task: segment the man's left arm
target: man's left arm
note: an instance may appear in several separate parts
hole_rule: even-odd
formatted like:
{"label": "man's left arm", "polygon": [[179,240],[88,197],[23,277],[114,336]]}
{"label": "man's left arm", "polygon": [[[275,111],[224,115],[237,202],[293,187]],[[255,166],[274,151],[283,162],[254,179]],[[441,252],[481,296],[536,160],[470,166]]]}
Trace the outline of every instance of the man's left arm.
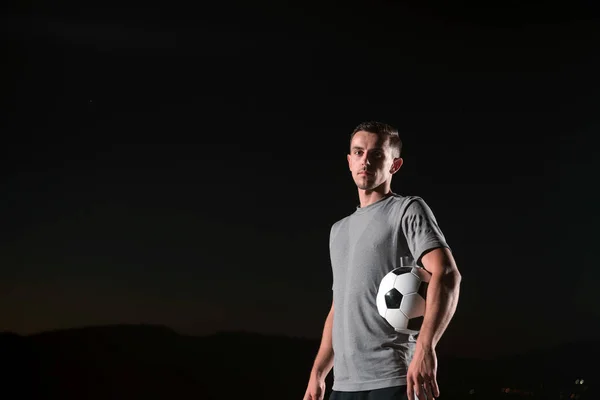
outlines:
{"label": "man's left arm", "polygon": [[447,327],[455,312],[458,301],[461,277],[452,254],[448,248],[440,247],[426,253],[421,259],[421,264],[431,275],[426,298],[426,309],[421,329],[417,340],[415,352],[407,373],[407,393],[410,400],[414,400],[414,393],[421,400],[429,400],[439,396],[439,389],[436,376],[437,368],[436,346]]}

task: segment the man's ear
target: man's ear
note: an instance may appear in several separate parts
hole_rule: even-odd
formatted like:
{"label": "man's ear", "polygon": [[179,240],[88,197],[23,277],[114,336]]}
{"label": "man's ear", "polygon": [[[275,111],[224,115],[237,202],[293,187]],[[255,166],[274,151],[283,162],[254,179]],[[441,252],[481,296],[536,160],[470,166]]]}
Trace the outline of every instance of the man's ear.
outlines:
{"label": "man's ear", "polygon": [[403,159],[401,158],[395,158],[393,161],[393,163],[390,172],[391,174],[395,174],[401,167],[403,164]]}
{"label": "man's ear", "polygon": [[349,153],[347,156],[348,166],[350,171],[352,170],[351,165],[351,157]]}

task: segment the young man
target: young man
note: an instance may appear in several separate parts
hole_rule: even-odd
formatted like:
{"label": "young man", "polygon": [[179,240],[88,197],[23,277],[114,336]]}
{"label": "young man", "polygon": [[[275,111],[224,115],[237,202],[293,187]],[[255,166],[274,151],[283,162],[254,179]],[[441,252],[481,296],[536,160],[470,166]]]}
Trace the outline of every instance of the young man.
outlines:
{"label": "young man", "polygon": [[[450,250],[431,210],[421,198],[396,194],[390,191],[392,177],[402,166],[403,160],[400,156],[402,144],[397,131],[389,125],[377,122],[366,122],[358,126],[351,135],[350,153],[347,157],[351,173],[358,190],[360,203],[355,212],[332,225],[330,236],[330,252],[333,275],[333,302],[325,323],[321,343],[311,373],[304,400],[320,400],[324,397],[326,377],[333,367],[334,381],[330,400],[382,400],[411,399],[430,400],[439,396],[436,374],[437,366],[436,346],[456,310],[461,278]],[[398,334],[377,312],[376,297],[380,281],[391,270],[399,266],[399,259],[409,257],[432,274],[428,288],[424,321],[418,335]]]}

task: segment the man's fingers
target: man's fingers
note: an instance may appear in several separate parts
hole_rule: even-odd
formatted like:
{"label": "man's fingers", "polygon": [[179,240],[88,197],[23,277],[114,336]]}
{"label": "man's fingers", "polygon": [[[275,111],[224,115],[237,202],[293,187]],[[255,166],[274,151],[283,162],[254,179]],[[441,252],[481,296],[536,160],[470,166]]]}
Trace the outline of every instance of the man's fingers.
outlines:
{"label": "man's fingers", "polygon": [[407,379],[407,392],[408,400],[414,400],[414,391],[412,381],[413,380]]}
{"label": "man's fingers", "polygon": [[422,385],[424,386],[424,390],[426,393],[426,395],[429,400],[433,400],[435,398],[439,397],[439,388],[435,377],[434,375],[432,376],[428,376],[424,377],[424,380]]}
{"label": "man's fingers", "polygon": [[421,389],[417,394],[421,400],[433,400],[439,397],[439,388],[435,379],[430,380],[425,380],[423,384],[419,385]]}
{"label": "man's fingers", "polygon": [[415,381],[415,385],[422,385],[425,381],[424,377],[420,374],[417,374],[416,377]]}
{"label": "man's fingers", "polygon": [[418,380],[414,383],[413,388],[413,390],[417,397],[421,400],[426,400],[425,396],[423,392],[423,386],[420,382],[419,384]]}
{"label": "man's fingers", "polygon": [[436,398],[440,396],[440,392],[438,384],[436,379],[433,379],[432,382],[431,387],[432,385],[432,392],[434,397]]}
{"label": "man's fingers", "polygon": [[423,386],[425,394],[427,400],[434,400],[433,389],[433,388],[430,381],[429,382],[425,382]]}
{"label": "man's fingers", "polygon": [[430,378],[424,377],[418,374],[414,377],[410,376],[407,376],[407,395],[409,400],[415,400],[415,396],[420,400],[435,400],[439,395],[439,388],[435,377]]}

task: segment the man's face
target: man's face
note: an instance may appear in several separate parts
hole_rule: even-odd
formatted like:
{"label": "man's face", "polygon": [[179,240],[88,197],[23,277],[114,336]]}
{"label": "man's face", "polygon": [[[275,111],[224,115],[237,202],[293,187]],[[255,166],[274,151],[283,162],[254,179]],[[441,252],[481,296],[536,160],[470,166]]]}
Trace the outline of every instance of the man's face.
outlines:
{"label": "man's face", "polygon": [[349,167],[353,178],[358,188],[362,190],[373,190],[392,178],[390,177],[399,169],[402,164],[402,159],[398,158],[394,159],[388,138],[380,139],[377,134],[364,131],[358,131],[352,139],[348,156]]}

